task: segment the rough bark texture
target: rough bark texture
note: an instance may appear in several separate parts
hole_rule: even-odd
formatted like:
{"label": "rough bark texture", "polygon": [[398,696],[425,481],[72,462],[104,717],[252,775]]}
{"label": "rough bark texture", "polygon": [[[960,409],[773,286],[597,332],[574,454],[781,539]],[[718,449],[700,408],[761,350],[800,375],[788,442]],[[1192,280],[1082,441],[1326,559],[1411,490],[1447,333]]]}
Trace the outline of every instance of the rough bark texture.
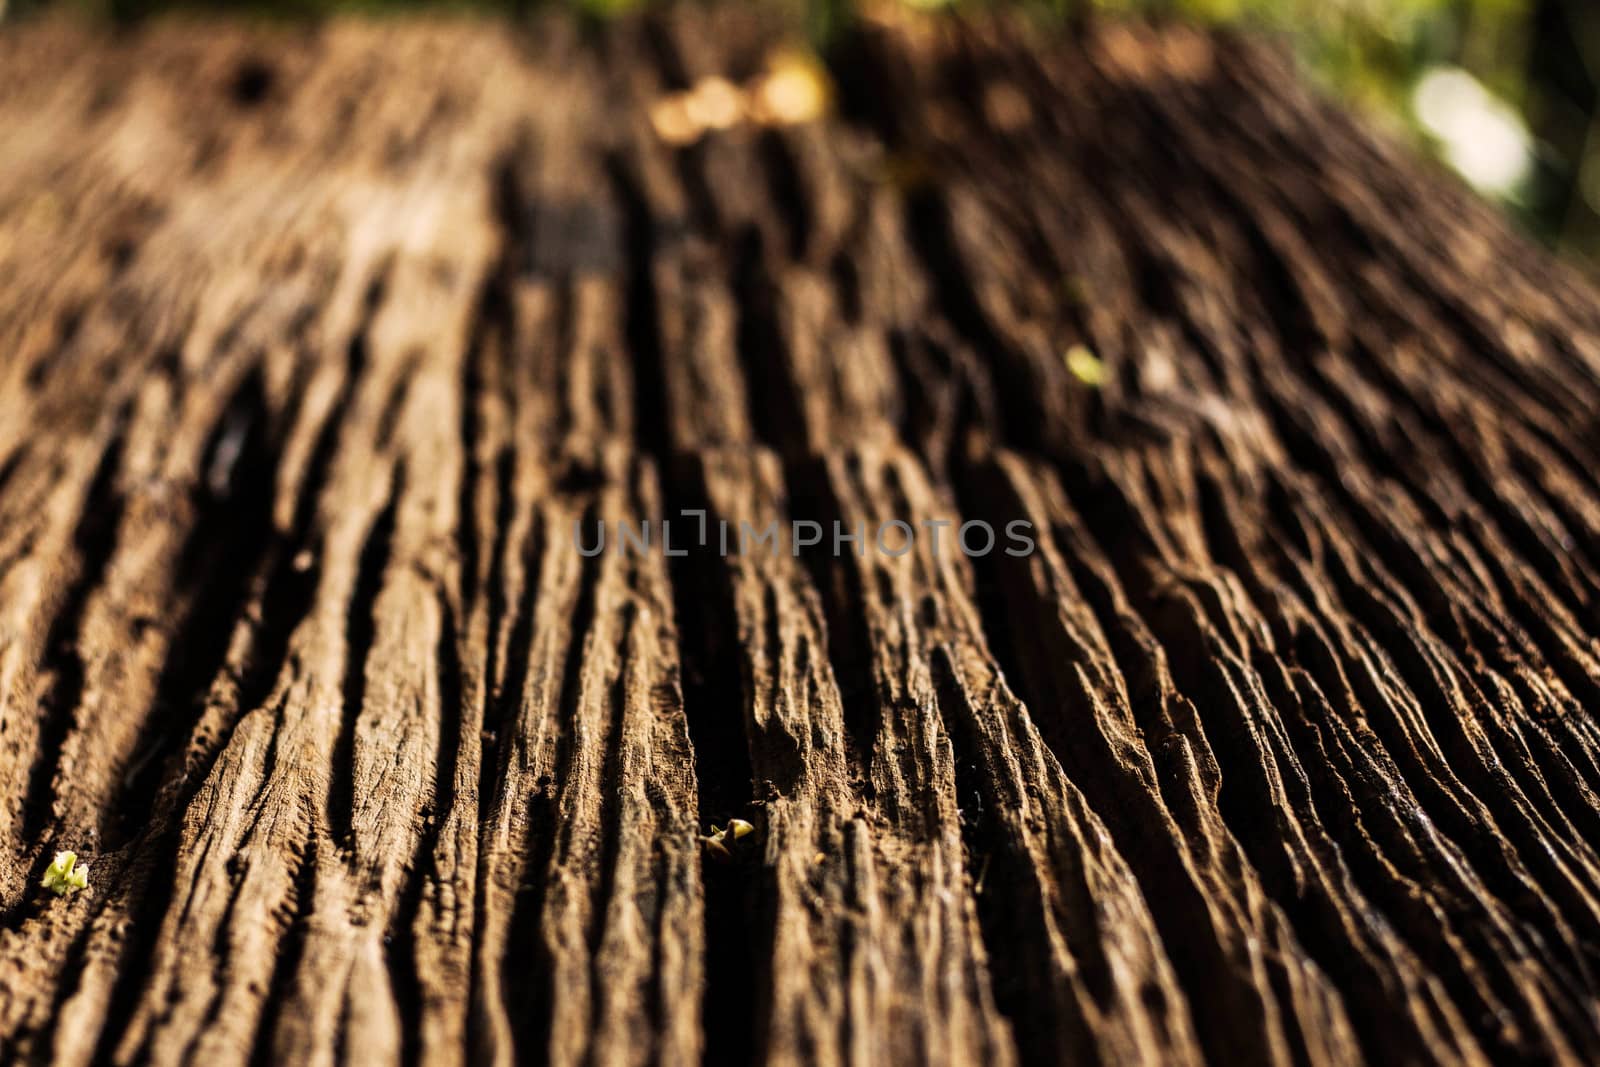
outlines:
{"label": "rough bark texture", "polygon": [[[1600,1061],[1600,304],[1593,286],[1510,235],[1486,207],[1316,99],[1274,53],[1243,41],[1114,26],[1045,39],[996,26],[870,24],[838,50],[839,113],[783,129],[742,124],[675,148],[651,131],[650,103],[711,73],[748,78],[775,43],[759,20],[728,10],[607,26],[388,22],[251,30],[164,24],[112,39],[49,22],[0,34],[0,1047],[6,1060],[129,1063],[1136,1063],[1294,1065]],[[1038,551],[971,558],[919,536],[911,552],[759,551],[580,555],[572,523],[675,519],[729,524],[1031,521]],[[58,847],[90,859],[91,891],[58,900],[37,884]],[[725,861],[700,836],[732,816],[756,826]],[[1105,381],[1086,384],[1063,356],[1080,344],[1104,362]]]}

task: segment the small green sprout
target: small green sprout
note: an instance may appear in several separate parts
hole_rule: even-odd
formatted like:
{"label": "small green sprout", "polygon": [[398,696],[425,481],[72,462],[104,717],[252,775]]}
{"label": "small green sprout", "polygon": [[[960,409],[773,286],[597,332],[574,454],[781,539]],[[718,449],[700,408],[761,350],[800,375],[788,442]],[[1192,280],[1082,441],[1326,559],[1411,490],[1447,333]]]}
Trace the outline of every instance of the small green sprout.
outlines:
{"label": "small green sprout", "polygon": [[57,852],[53,861],[44,873],[41,884],[61,897],[88,887],[88,863],[77,863],[77,854],[69,850]]}
{"label": "small green sprout", "polygon": [[725,861],[732,859],[732,853],[729,848],[730,843],[751,834],[755,827],[748,821],[736,818],[730,820],[727,828],[720,828],[714,824],[710,825],[711,834],[701,836],[701,841],[714,858]]}
{"label": "small green sprout", "polygon": [[1104,363],[1088,348],[1081,344],[1074,344],[1068,348],[1064,354],[1064,360],[1069,371],[1084,384],[1096,389],[1109,381],[1109,373]]}

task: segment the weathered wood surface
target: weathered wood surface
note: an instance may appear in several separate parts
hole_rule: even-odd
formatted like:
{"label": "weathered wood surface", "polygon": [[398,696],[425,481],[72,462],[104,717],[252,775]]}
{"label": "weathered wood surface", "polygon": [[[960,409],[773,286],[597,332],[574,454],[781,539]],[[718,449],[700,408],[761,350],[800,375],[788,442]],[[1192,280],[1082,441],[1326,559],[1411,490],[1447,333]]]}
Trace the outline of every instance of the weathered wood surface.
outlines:
{"label": "weathered wood surface", "polygon": [[[994,27],[871,24],[838,52],[839,114],[778,129],[740,123],[681,148],[660,141],[650,104],[708,74],[750,78],[776,42],[755,20],[725,10],[607,28],[396,22],[250,30],[161,24],[114,39],[47,22],[0,33],[0,1059],[121,1063],[1099,1063],[1596,1062],[1600,1040],[1600,302],[1592,285],[1509,234],[1485,206],[1316,100],[1271,53],[1238,41],[1115,27],[1052,41]],[[580,556],[572,520],[670,519],[686,508],[727,523],[1030,520],[1034,555],[850,552]],[[59,900],[37,884],[58,847],[90,859],[91,891]],[[757,827],[723,863],[699,836],[733,816]],[[1080,343],[1105,362],[1107,380],[1085,385],[1062,357]]]}

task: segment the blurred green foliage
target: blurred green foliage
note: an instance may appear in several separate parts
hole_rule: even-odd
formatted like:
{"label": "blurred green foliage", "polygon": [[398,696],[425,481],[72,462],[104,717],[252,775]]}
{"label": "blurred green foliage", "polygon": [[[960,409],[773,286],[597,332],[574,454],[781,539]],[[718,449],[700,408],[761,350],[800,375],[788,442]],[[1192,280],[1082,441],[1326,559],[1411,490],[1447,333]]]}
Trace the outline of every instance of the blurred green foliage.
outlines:
{"label": "blurred green foliage", "polygon": [[[1600,260],[1600,4],[1592,0],[1086,0],[1095,9],[1179,17],[1209,23],[1255,27],[1287,37],[1309,71],[1343,99],[1417,140],[1471,179],[1470,161],[1494,163],[1496,153],[1526,152],[1526,165],[1518,179],[1500,186],[1475,183],[1542,239],[1588,259]],[[1428,101],[1456,106],[1444,130],[1428,122]],[[1506,123],[1519,128],[1524,144],[1517,146]],[[1491,117],[1475,115],[1472,108],[1487,109]]]}
{"label": "blurred green foliage", "polygon": [[[1546,242],[1600,262],[1600,0],[756,0],[788,10],[820,46],[848,26],[860,4],[891,1],[926,10],[1020,7],[1048,20],[1089,14],[1181,19],[1268,32],[1287,38],[1308,71],[1344,100],[1437,153]],[[549,3],[565,3],[592,18],[609,18],[651,0],[55,0],[121,21],[169,8],[204,8],[303,18],[336,10],[403,11],[425,6],[472,7],[518,12]],[[13,13],[51,0],[9,0]]]}
{"label": "blurred green foliage", "polygon": [[[1012,0],[1016,4],[1057,18],[1086,12],[1154,18],[1172,18],[1270,33],[1286,38],[1308,72],[1344,101],[1439,156],[1546,242],[1590,261],[1600,261],[1600,0]],[[986,6],[982,0],[932,0],[939,6]]]}

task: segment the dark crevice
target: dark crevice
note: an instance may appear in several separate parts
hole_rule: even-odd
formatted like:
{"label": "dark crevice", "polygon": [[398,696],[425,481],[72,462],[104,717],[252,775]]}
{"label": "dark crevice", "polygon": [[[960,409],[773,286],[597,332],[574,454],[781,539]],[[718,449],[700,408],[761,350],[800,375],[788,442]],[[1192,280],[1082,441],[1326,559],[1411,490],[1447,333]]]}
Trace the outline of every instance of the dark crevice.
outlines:
{"label": "dark crevice", "polygon": [[440,691],[440,716],[438,749],[434,764],[433,798],[430,818],[434,827],[442,822],[442,815],[454,808],[457,798],[456,782],[462,743],[467,740],[462,661],[460,644],[462,634],[457,622],[457,614],[442,584],[436,591],[440,612],[440,633],[436,649]]}
{"label": "dark crevice", "polygon": [[[519,693],[526,666],[541,550],[539,540],[542,527],[536,516],[530,518],[525,543],[519,548],[528,604],[512,606],[507,590],[506,563],[511,550],[510,540],[518,504],[516,496],[516,458],[512,447],[506,446],[496,455],[494,467],[495,533],[491,543],[487,579],[488,617],[488,646],[484,668],[484,684],[488,698],[485,709],[485,729],[496,738],[512,708],[498,699],[503,693]],[[486,759],[485,769],[493,763]]]}
{"label": "dark crevice", "polygon": [[[617,648],[623,653],[607,688],[605,700],[611,716],[605,730],[605,744],[601,767],[601,780],[612,785],[603,790],[599,811],[600,848],[595,859],[596,878],[591,898],[591,915],[586,937],[589,960],[599,960],[606,931],[611,899],[614,894],[623,833],[622,818],[622,764],[628,741],[623,735],[628,719],[628,674],[640,661],[629,654],[638,612],[634,603],[630,598],[619,605],[614,621]],[[591,1032],[601,1023],[598,1007],[605,1000],[607,975],[602,967],[591,966],[589,976],[589,1003]]]}
{"label": "dark crevice", "polygon": [[[564,829],[561,819],[561,802],[573,758],[571,725],[579,713],[580,686],[587,638],[595,620],[596,600],[604,558],[598,557],[582,564],[577,602],[571,615],[562,679],[556,708],[554,754],[550,773],[540,778],[530,799],[523,874],[513,906],[507,941],[507,975],[503,986],[507,1016],[511,1019],[518,1060],[537,1064],[548,1062],[554,998],[561,993],[551,985],[554,961],[551,947],[543,935],[544,903],[550,880],[550,867]],[[591,504],[589,519],[597,518],[598,504]],[[511,696],[520,704],[521,692]],[[536,728],[535,736],[546,731]]]}
{"label": "dark crevice", "polygon": [[330,835],[341,848],[351,847],[353,840],[352,816],[355,804],[355,779],[354,750],[366,692],[368,661],[375,642],[380,617],[377,605],[391,557],[398,504],[405,491],[405,468],[403,462],[394,468],[388,501],[372,523],[360,555],[356,580],[349,601],[344,639],[344,665],[340,729],[332,756],[328,810]]}
{"label": "dark crevice", "polygon": [[264,102],[273,90],[277,80],[277,72],[273,64],[257,57],[247,57],[239,63],[228,82],[228,94],[234,103],[241,108],[253,108]]}
{"label": "dark crevice", "polygon": [[[287,926],[279,940],[279,949],[274,959],[272,974],[267,986],[252,1048],[250,1067],[271,1067],[280,1061],[274,1038],[278,1023],[303,958],[309,931],[307,921],[311,912],[318,861],[317,840],[314,834],[304,847],[294,874],[292,895],[285,909],[288,915]],[[347,989],[339,988],[336,994],[342,998],[348,997]],[[230,924],[225,921],[220,928],[226,931]],[[233,916],[233,906],[230,902],[229,917]],[[260,921],[257,916],[246,921]]]}
{"label": "dark crevice", "polygon": [[[883,714],[878,686],[872,672],[870,641],[864,616],[867,594],[860,569],[849,556],[835,557],[827,550],[825,542],[799,553],[820,596],[826,622],[827,654],[839,691],[843,711],[848,765],[855,786],[869,802],[873,799],[872,772]],[[836,497],[826,459],[796,460],[786,466],[790,521],[816,521],[827,531],[844,522],[842,504]],[[786,529],[780,529],[778,551],[790,551]],[[852,456],[842,462],[854,464],[858,460]]]}
{"label": "dark crevice", "polygon": [[1002,421],[998,414],[998,402],[985,369],[977,364],[970,350],[951,337],[940,322],[926,328],[889,331],[888,346],[904,399],[898,427],[900,437],[911,445],[932,477],[942,482],[950,478],[952,466],[971,452],[982,453],[1003,438]]}
{"label": "dark crevice", "polygon": [[934,187],[917,189],[906,199],[906,230],[921,264],[934,285],[934,302],[964,342],[990,358],[990,368],[1005,418],[1004,423],[1019,446],[1049,449],[1062,428],[1053,425],[1054,416],[1044,405],[1044,398],[1025,366],[1025,360],[993,324],[978,301],[972,268],[963,261],[955,234],[947,195]]}
{"label": "dark crevice", "polygon": [[760,135],[757,144],[757,152],[766,175],[773,203],[783,226],[787,242],[786,255],[792,262],[805,261],[813,226],[812,211],[807,197],[800,166],[793,150],[782,134],[768,129]]}
{"label": "dark crevice", "polygon": [[411,1067],[421,1062],[424,989],[418,967],[416,930],[424,891],[435,868],[435,859],[445,818],[456,804],[456,779],[465,723],[464,717],[462,668],[456,615],[442,582],[435,591],[440,611],[440,632],[435,655],[439,674],[440,712],[438,748],[435,756],[432,797],[422,815],[424,828],[384,937],[384,955],[395,996],[402,1033],[401,1063]]}
{"label": "dark crevice", "polygon": [[51,374],[66,360],[76,355],[72,350],[81,330],[87,310],[83,302],[73,302],[64,307],[56,316],[54,349],[43,355],[29,368],[25,381],[26,388],[31,391],[39,390]]}
{"label": "dark crevice", "polygon": [[[942,720],[949,729],[965,866],[976,904],[982,940],[987,950],[990,984],[997,1009],[1012,1023],[1022,1063],[1041,1066],[1066,1062],[1092,1064],[1102,1061],[1092,1030],[1077,1007],[1057,994],[1063,981],[1046,932],[1055,923],[1039,890],[1040,880],[1058,873],[1036,870],[1033,857],[1017,847],[1012,831],[1001,825],[1002,811],[1017,811],[1022,799],[1009,794],[997,768],[984,766],[985,749],[977,719],[999,710],[973,707],[947,647],[940,647],[931,658],[932,679]],[[1073,938],[1070,947],[1082,968],[1081,977],[1105,1003],[1108,972],[1093,929],[1086,938]],[[1036,1025],[1039,1019],[1051,1019],[1051,1026]],[[1088,907],[1091,902],[1082,897],[1074,903]]]}
{"label": "dark crevice", "polygon": [[29,446],[26,440],[15,444],[11,452],[0,464],[0,497],[4,494],[16,473],[29,454]]}
{"label": "dark crevice", "polygon": [[393,381],[378,416],[374,438],[374,452],[381,453],[387,451],[394,438],[395,432],[410,394],[410,389],[423,355],[418,350],[408,353]]}
{"label": "dark crevice", "polygon": [[[464,618],[471,618],[480,592],[481,533],[479,529],[476,498],[482,487],[483,470],[479,454],[483,431],[479,411],[480,400],[487,391],[484,370],[489,333],[496,328],[489,323],[502,321],[505,313],[504,296],[492,283],[481,300],[466,358],[458,422],[458,434],[463,456],[463,470],[457,499],[458,529],[455,540],[461,554],[457,593]],[[504,529],[497,524],[491,536],[504,537]]]}
{"label": "dark crevice", "polygon": [[252,369],[236,391],[203,454],[204,483],[196,488],[198,515],[178,557],[176,585],[188,608],[174,631],[167,660],[158,679],[153,712],[142,731],[133,766],[127,769],[116,802],[107,810],[102,829],[106,849],[114,849],[136,838],[149,823],[161,784],[173,774],[173,755],[189,743],[213,683],[224,668],[236,621],[242,617],[272,538],[271,518],[281,441],[273,426],[259,369]]}
{"label": "dark crevice", "polygon": [[[478,789],[480,813],[496,775],[505,773],[500,763],[501,739],[515,715],[527,669],[537,588],[540,524],[532,518],[526,542],[517,549],[522,553],[525,604],[512,604],[506,569],[516,511],[517,442],[502,443],[494,456],[492,474],[494,522],[482,595],[487,596],[487,630],[482,679],[484,698]],[[475,495],[484,489],[485,472],[478,455],[482,431],[477,406],[490,388],[501,390],[507,426],[517,426],[517,390],[503,384],[508,367],[491,364],[491,353],[503,359],[515,324],[510,290],[513,267],[526,253],[525,215],[521,212],[512,155],[505,157],[498,166],[494,208],[503,230],[502,262],[484,291],[469,359],[461,416],[461,432],[467,463],[460,499],[462,561],[460,598],[462,619],[470,625],[478,597],[482,532],[478,529]],[[507,677],[502,680],[502,648],[507,659]]]}
{"label": "dark crevice", "polygon": [[658,233],[644,194],[623,158],[613,153],[607,160],[607,173],[614,196],[623,206],[625,223],[623,236],[626,247],[626,303],[624,313],[624,333],[633,373],[633,423],[641,451],[662,458],[669,448],[666,389],[656,289],[652,269],[658,250]]}
{"label": "dark crevice", "polygon": [[[486,853],[484,837],[494,805],[510,802],[505,793],[514,746],[512,736],[524,705],[539,596],[540,573],[544,563],[543,525],[535,516],[524,541],[513,549],[509,542],[509,518],[514,505],[509,476],[514,461],[508,451],[496,466],[505,476],[498,479],[502,515],[490,568],[489,662],[484,672],[485,707],[479,757],[478,800],[480,810],[477,854],[480,861],[475,882],[476,914],[483,915],[486,880],[481,860]],[[521,899],[529,880],[541,886],[544,866],[537,850],[542,837],[530,836],[529,858],[513,909],[508,945],[528,951],[537,931],[540,903]],[[506,558],[512,550],[521,553],[523,586],[509,590],[505,574]],[[538,808],[551,802],[547,794],[549,782],[544,780],[530,799],[530,830],[541,815]],[[474,990],[482,988],[481,955],[477,950],[483,927],[475,922],[472,983]],[[510,981],[503,986],[508,1009],[524,1003],[513,996]],[[556,820],[545,813],[541,826],[549,833]],[[499,659],[504,646],[503,678]],[[533,1053],[524,1049],[523,1057],[532,1060]],[[512,604],[508,592],[517,596]]]}
{"label": "dark crevice", "polygon": [[[77,559],[76,570],[45,637],[45,671],[52,680],[41,701],[42,716],[32,769],[23,803],[22,837],[35,842],[53,819],[52,794],[59,756],[73,726],[84,683],[85,664],[79,644],[84,616],[93,593],[103,584],[115,549],[125,500],[118,486],[128,407],[117,412],[110,437],[86,491],[72,542]],[[49,861],[41,856],[35,878]]]}
{"label": "dark crevice", "polygon": [[[701,834],[736,817],[761,827],[761,815],[753,800],[753,778],[747,728],[748,679],[730,667],[744,661],[737,644],[738,627],[728,566],[709,545],[669,560],[687,727],[694,757]],[[704,1065],[754,1062],[758,1058],[759,1036],[765,1027],[767,983],[758,953],[771,939],[770,909],[759,890],[766,873],[742,850],[725,857],[703,848],[701,870],[704,893],[705,982],[701,1006],[705,1029]],[[701,487],[685,470],[691,460],[675,465],[667,505],[668,515],[701,508],[707,512],[708,542],[717,519]]]}
{"label": "dark crevice", "polygon": [[800,399],[787,372],[786,344],[777,315],[780,297],[762,231],[752,225],[741,231],[730,258],[728,286],[735,299],[736,327],[736,347],[747,390],[746,406],[751,418],[752,428],[761,442],[784,456],[806,449],[805,418]]}

